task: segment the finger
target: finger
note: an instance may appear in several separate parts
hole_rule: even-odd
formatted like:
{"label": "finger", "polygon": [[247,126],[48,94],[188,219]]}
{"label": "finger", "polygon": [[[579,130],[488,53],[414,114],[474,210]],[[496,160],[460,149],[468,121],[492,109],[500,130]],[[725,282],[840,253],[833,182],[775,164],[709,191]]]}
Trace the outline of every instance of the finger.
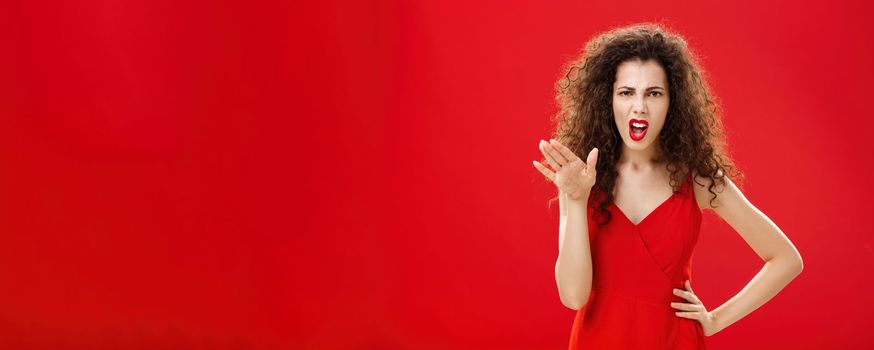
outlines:
{"label": "finger", "polygon": [[570,160],[560,153],[557,148],[552,145],[551,143],[544,141],[545,143],[544,147],[546,148],[555,161],[556,161],[562,166],[570,162]]}
{"label": "finger", "polygon": [[696,319],[697,321],[699,313],[697,312],[675,312],[676,315],[680,317],[691,319]]}
{"label": "finger", "polygon": [[599,153],[599,151],[597,148],[593,148],[589,153],[587,157],[586,162],[587,168],[591,171],[595,171],[597,166],[597,161]]}
{"label": "finger", "polygon": [[533,165],[548,179],[553,182],[555,178],[555,174],[539,162],[535,161],[533,161]]}
{"label": "finger", "polygon": [[703,304],[702,303],[697,297],[691,287],[691,282],[688,280],[685,282],[686,288],[694,299],[694,302],[699,304]]}
{"label": "finger", "polygon": [[555,160],[559,162],[559,164],[563,166],[564,165],[570,162],[572,158],[568,158],[563,154],[560,151],[556,146],[552,143],[553,139],[550,139],[550,141],[545,143],[548,145],[547,149],[550,149],[551,154]]}
{"label": "finger", "polygon": [[541,139],[539,147],[545,158],[554,171],[559,171],[560,165],[552,155],[549,150],[551,147],[549,144],[542,140]]}
{"label": "finger", "polygon": [[687,291],[678,289],[674,289],[673,295],[674,294],[694,303],[698,303],[697,298],[691,293]]}
{"label": "finger", "polygon": [[699,304],[682,303],[672,302],[670,307],[684,311],[701,311],[702,306]]}
{"label": "finger", "polygon": [[701,302],[693,292],[689,291],[684,291],[685,298],[693,303],[700,304],[701,304]]}
{"label": "finger", "polygon": [[561,155],[569,162],[575,161],[580,158],[577,156],[568,148],[555,139],[550,139],[550,143],[558,152]]}

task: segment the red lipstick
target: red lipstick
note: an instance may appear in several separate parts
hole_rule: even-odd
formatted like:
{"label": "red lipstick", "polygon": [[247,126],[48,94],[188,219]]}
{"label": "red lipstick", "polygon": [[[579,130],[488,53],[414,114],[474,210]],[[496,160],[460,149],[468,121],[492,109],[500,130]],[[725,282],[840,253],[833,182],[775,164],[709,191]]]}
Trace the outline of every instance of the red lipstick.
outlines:
{"label": "red lipstick", "polygon": [[645,136],[648,129],[648,121],[644,120],[636,119],[632,118],[629,122],[628,127],[630,138],[635,141],[641,141]]}

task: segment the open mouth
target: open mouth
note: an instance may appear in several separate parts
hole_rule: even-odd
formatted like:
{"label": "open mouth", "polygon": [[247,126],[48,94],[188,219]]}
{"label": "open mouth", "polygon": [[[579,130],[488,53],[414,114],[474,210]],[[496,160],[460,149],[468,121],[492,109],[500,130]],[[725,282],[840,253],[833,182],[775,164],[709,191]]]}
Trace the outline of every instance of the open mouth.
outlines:
{"label": "open mouth", "polygon": [[629,133],[632,140],[637,141],[642,140],[645,136],[648,129],[648,122],[645,120],[634,119],[632,118],[629,122]]}

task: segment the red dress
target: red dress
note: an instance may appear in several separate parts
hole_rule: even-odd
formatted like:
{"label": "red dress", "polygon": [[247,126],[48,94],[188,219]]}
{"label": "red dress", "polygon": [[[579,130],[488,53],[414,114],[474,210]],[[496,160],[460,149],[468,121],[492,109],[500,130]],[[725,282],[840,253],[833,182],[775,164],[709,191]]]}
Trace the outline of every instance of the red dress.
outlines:
{"label": "red dress", "polygon": [[[592,218],[593,208],[587,208],[593,267],[593,286],[587,305],[577,311],[572,327],[569,350],[594,349],[705,349],[705,337],[699,321],[677,316],[671,302],[688,303],[685,299],[673,294],[673,288],[685,289],[685,280],[691,281],[691,257],[699,235],[702,213],[696,202],[690,176],[681,187],[636,225],[614,204],[607,206],[613,217],[609,223],[599,228]],[[594,195],[588,199],[594,201]]]}

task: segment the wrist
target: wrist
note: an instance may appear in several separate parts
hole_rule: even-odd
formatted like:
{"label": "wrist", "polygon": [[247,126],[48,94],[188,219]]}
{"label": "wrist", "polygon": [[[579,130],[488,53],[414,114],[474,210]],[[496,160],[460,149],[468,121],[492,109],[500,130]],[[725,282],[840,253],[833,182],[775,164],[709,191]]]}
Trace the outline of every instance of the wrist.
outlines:
{"label": "wrist", "polygon": [[589,190],[585,190],[587,191],[581,191],[576,195],[579,197],[575,198],[567,193],[565,193],[566,199],[570,202],[572,202],[576,204],[585,203],[586,203],[589,197],[591,191]]}
{"label": "wrist", "polygon": [[713,330],[711,334],[710,335],[716,334],[722,330],[727,326],[723,324],[723,320],[720,317],[718,310],[714,310],[709,313],[712,321],[713,326]]}

